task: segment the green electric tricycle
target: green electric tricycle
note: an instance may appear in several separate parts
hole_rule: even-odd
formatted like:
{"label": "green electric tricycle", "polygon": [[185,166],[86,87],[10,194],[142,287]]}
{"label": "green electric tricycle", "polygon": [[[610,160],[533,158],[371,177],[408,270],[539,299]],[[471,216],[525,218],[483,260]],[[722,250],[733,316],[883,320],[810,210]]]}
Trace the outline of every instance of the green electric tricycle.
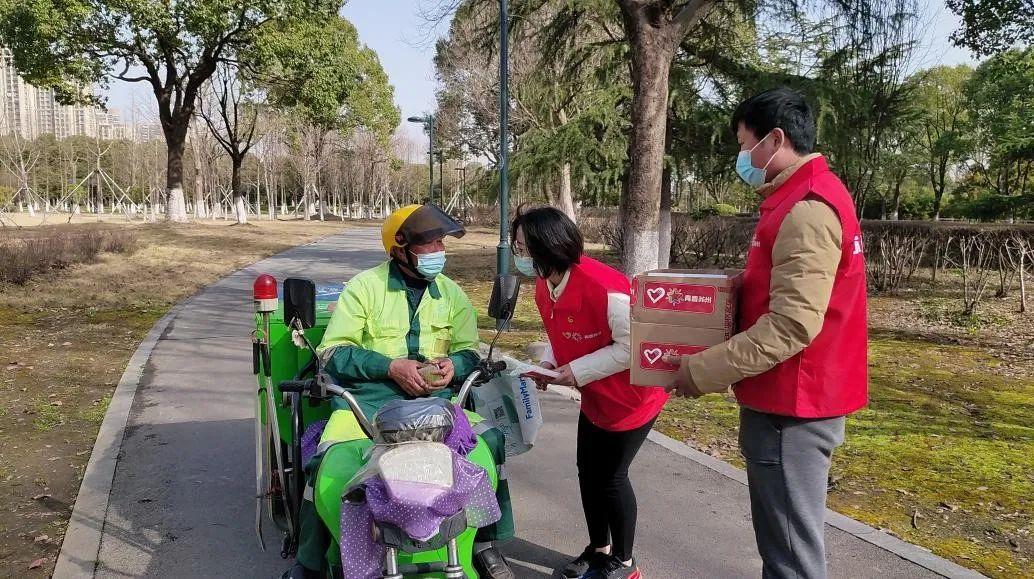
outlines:
{"label": "green electric tricycle", "polygon": [[[313,346],[321,340],[344,284],[315,284],[311,280],[291,278],[280,284],[270,275],[260,275],[254,282],[255,323],[253,335],[253,370],[257,378],[255,435],[256,455],[256,503],[255,528],[263,551],[266,544],[263,522],[271,519],[280,538],[280,554],[285,559],[296,555],[299,535],[299,515],[306,486],[303,436],[313,425],[330,417],[332,397],[342,398],[348,405],[369,442],[364,448],[407,443],[407,437],[393,426],[389,442],[381,434],[377,417],[367,417],[348,390],[348,384],[338,384],[325,372]],[[394,525],[374,521],[370,534],[383,544],[385,556],[381,576],[385,579],[399,579],[415,577],[443,579],[478,578],[471,561],[475,530],[460,511],[441,522],[436,535],[424,540],[413,538]],[[334,445],[326,449],[310,491],[317,511],[335,541],[325,566],[329,577],[342,576],[337,544],[341,541],[340,523],[343,503],[364,499],[349,483],[371,457],[369,452],[357,454],[354,446]],[[512,316],[520,285],[515,276],[501,276],[496,279],[488,312],[504,327]],[[505,362],[492,361],[492,348],[458,390],[453,403],[468,410],[471,389],[487,382],[505,369]],[[465,458],[486,471],[493,489],[498,485],[496,465],[485,441],[478,437],[477,445]],[[408,464],[400,470],[415,473],[438,469],[430,465]],[[400,403],[412,412],[423,412],[420,399]],[[427,440],[426,429],[409,440]],[[419,462],[424,458],[409,453],[407,460]]]}

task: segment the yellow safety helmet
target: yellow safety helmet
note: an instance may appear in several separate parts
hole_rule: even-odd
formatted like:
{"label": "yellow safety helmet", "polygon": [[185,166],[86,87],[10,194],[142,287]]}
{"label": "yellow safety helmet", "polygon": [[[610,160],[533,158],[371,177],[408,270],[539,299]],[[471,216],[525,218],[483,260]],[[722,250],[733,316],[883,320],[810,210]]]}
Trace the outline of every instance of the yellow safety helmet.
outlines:
{"label": "yellow safety helmet", "polygon": [[[392,248],[405,246],[411,244],[423,244],[450,236],[461,238],[465,233],[465,227],[433,204],[419,205],[415,204],[400,208],[387,217],[382,226],[382,242],[385,252],[390,255]],[[397,239],[401,235],[402,243]]]}

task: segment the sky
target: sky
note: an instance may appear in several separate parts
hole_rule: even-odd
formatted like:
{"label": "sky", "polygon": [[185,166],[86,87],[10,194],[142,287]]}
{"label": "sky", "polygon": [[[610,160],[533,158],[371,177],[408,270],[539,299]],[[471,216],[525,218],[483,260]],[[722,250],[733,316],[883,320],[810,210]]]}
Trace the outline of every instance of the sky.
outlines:
{"label": "sky", "polygon": [[[405,122],[408,117],[433,111],[435,105],[434,40],[448,32],[445,23],[431,31],[419,14],[419,7],[425,0],[349,0],[342,12],[357,28],[361,41],[377,52],[395,90],[395,100],[401,111],[402,125],[400,129],[418,143],[423,143],[422,127]],[[942,0],[928,0],[925,50],[921,52],[919,65],[924,68],[938,64],[976,63],[967,51],[952,46],[948,37],[958,24],[958,18],[946,8]],[[115,81],[109,91],[109,107],[117,110],[125,121],[132,121],[134,107],[137,119],[156,119],[154,96],[144,83],[131,84]]]}

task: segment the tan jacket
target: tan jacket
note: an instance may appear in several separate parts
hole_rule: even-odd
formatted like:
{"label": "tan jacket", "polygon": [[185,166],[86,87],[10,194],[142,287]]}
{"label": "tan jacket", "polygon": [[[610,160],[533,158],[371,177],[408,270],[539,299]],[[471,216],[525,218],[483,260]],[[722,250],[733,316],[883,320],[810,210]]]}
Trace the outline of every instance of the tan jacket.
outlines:
{"label": "tan jacket", "polygon": [[[795,205],[781,224],[773,246],[769,312],[761,317],[755,325],[726,342],[683,359],[682,369],[701,392],[721,392],[744,378],[761,374],[800,352],[815,339],[822,327],[842,253],[842,226],[834,210],[822,200],[806,198]],[[766,197],[776,190],[800,167],[817,156],[809,155],[782,172],[771,182],[759,189],[759,193]]]}

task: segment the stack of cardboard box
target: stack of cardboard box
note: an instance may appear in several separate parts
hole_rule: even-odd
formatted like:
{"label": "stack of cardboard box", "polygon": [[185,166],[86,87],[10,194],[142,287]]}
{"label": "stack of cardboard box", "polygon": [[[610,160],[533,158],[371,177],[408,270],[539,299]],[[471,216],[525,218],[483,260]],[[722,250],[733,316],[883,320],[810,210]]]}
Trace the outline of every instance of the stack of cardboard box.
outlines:
{"label": "stack of cardboard box", "polygon": [[640,386],[669,386],[673,383],[677,366],[664,363],[663,355],[689,355],[728,340],[735,331],[737,298],[742,279],[741,270],[686,270],[665,269],[646,272],[637,276],[632,283],[631,333],[631,383]]}

